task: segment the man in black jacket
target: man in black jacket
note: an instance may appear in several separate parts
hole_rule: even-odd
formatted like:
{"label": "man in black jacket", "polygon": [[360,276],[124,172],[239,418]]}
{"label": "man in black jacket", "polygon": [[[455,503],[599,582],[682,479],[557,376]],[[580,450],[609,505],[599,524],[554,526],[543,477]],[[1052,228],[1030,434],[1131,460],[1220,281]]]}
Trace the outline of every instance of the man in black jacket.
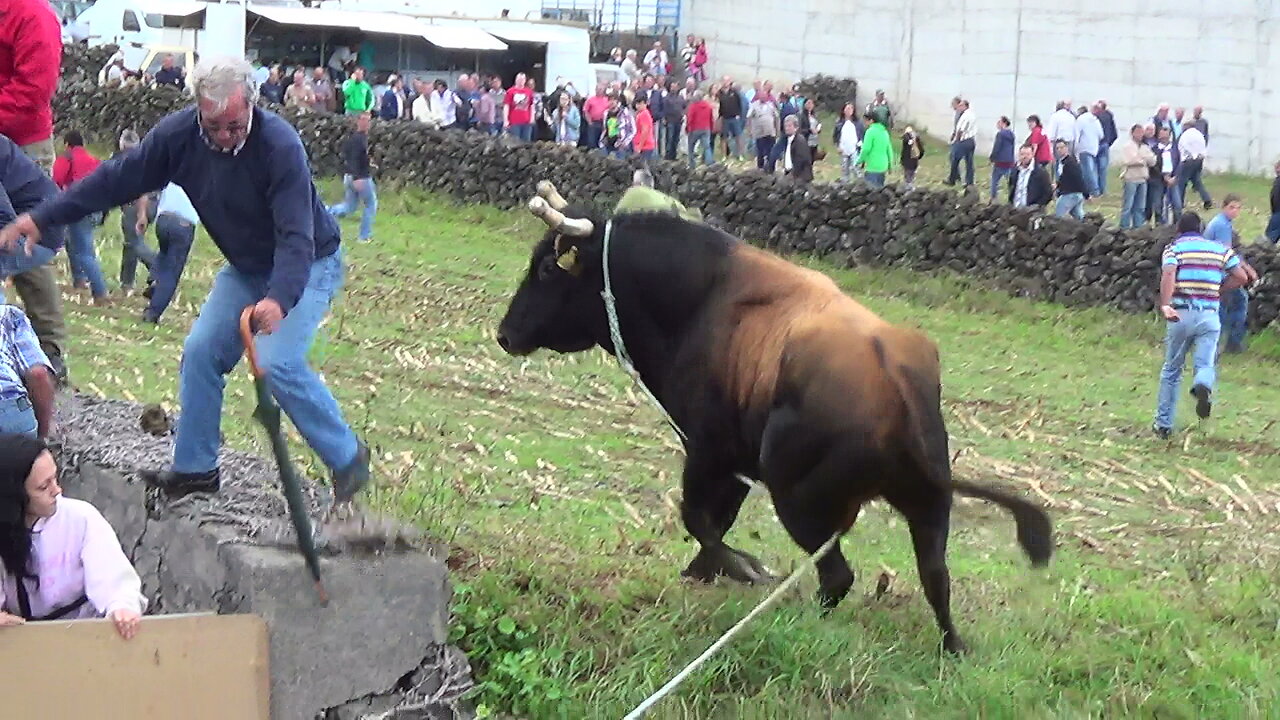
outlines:
{"label": "man in black jacket", "polygon": [[1083,205],[1085,200],[1089,195],[1085,184],[1080,166],[1071,152],[1066,140],[1058,140],[1055,144],[1055,152],[1058,158],[1056,191],[1058,198],[1054,214],[1060,217],[1070,215],[1082,221],[1084,217]]}
{"label": "man in black jacket", "polygon": [[666,90],[662,100],[661,124],[664,144],[663,155],[668,161],[676,159],[686,109],[689,101],[678,92],[678,82],[674,80],[668,80]]}
{"label": "man in black jacket", "polygon": [[798,118],[794,115],[789,115],[784,121],[784,136],[778,143],[779,150],[775,151],[784,170],[784,174],[801,183],[810,183],[813,179],[813,172],[812,155],[807,142],[798,132],[799,126]]}
{"label": "man in black jacket", "polygon": [[370,125],[370,113],[365,112],[355,116],[355,131],[348,137],[343,146],[344,181],[345,195],[343,203],[328,208],[329,213],[340,219],[355,210],[362,201],[364,206],[358,238],[360,242],[370,242],[372,235],[372,228],[377,206],[377,197],[374,183],[371,177],[368,147],[368,133]]}
{"label": "man in black jacket", "polygon": [[1037,165],[1034,161],[1034,148],[1027,143],[1019,148],[1017,164],[1014,170],[1014,175],[1009,187],[1009,203],[1016,208],[1030,207],[1043,209],[1052,200],[1052,186],[1048,175],[1044,168]]}
{"label": "man in black jacket", "polygon": [[1098,119],[1103,131],[1103,137],[1096,155],[1096,160],[1098,172],[1098,184],[1100,195],[1106,193],[1108,171],[1110,160],[1110,149],[1118,139],[1118,131],[1113,114],[1109,109],[1106,100],[1098,100],[1095,104],[1093,112]]}
{"label": "man in black jacket", "polygon": [[1270,208],[1271,216],[1265,231],[1265,236],[1274,243],[1280,242],[1280,162],[1277,162],[1275,166],[1276,177],[1271,188],[1270,199]]}

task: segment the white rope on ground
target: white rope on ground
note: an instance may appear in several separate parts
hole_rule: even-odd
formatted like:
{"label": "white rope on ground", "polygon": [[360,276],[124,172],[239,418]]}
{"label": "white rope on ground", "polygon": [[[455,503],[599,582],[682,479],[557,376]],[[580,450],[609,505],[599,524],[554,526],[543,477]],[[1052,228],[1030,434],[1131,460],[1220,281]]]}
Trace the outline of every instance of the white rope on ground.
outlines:
{"label": "white rope on ground", "polygon": [[819,558],[831,550],[843,535],[843,531],[839,531],[810,556],[809,561],[798,568],[758,605],[669,681],[625,716],[623,720],[636,720],[644,716],[653,706],[670,693],[707,660],[730,641],[738,632],[791,588]]}

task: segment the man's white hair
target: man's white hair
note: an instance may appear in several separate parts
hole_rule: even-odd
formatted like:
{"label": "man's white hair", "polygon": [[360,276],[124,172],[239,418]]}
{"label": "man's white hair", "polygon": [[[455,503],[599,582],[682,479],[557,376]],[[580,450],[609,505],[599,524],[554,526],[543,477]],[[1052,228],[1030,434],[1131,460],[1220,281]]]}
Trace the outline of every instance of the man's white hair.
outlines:
{"label": "man's white hair", "polygon": [[205,101],[213,104],[216,114],[225,111],[228,104],[238,91],[242,91],[244,100],[251,105],[258,100],[258,88],[254,76],[254,70],[248,61],[241,57],[229,56],[218,56],[200,60],[193,69],[189,83],[191,93],[198,101]]}

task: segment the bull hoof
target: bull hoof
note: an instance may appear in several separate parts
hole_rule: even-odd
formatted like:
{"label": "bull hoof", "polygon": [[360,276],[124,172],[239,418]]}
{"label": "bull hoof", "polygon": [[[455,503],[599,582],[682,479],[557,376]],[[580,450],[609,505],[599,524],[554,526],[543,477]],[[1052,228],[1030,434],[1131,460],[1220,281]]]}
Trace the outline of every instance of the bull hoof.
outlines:
{"label": "bull hoof", "polygon": [[771,582],[775,579],[754,556],[725,546],[712,550],[703,547],[681,574],[685,577],[706,583],[712,582],[718,577],[726,577],[737,582],[748,584],[759,584]]}
{"label": "bull hoof", "polygon": [[946,651],[956,656],[961,656],[969,653],[969,649],[966,643],[955,633],[945,633],[943,640],[943,646]]}
{"label": "bull hoof", "polygon": [[834,609],[844,598],[850,590],[853,584],[853,578],[850,576],[847,581],[838,584],[833,586],[821,586],[817,594],[817,598],[825,613]]}

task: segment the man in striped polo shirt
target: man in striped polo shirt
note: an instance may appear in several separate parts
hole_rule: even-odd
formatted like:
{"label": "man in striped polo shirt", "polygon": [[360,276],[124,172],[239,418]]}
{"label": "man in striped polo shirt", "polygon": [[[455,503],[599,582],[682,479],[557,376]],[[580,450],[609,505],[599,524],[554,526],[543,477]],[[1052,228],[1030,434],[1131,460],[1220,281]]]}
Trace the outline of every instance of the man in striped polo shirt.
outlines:
{"label": "man in striped polo shirt", "polygon": [[1209,417],[1211,410],[1211,397],[1215,382],[1214,360],[1221,329],[1219,314],[1219,293],[1239,287],[1247,282],[1247,275],[1233,249],[1203,237],[1201,219],[1195,213],[1187,212],[1182,215],[1178,224],[1179,234],[1163,252],[1159,311],[1167,322],[1166,343],[1166,358],[1162,369],[1157,408],[1153,430],[1159,437],[1166,438],[1171,434],[1177,405],[1177,397],[1187,353],[1194,347],[1194,376],[1191,394],[1197,399],[1196,412],[1201,419]]}

